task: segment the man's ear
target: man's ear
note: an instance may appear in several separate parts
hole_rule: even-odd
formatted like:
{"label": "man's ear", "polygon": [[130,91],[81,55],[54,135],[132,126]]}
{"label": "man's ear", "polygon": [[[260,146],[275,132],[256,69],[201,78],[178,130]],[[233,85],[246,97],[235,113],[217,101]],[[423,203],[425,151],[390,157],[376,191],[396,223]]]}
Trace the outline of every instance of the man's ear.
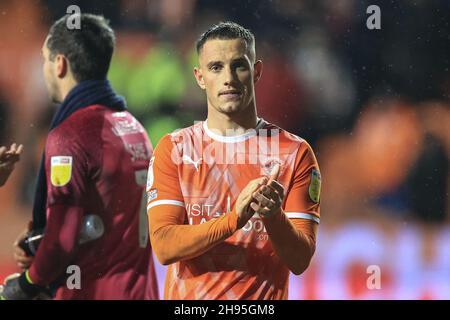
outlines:
{"label": "man's ear", "polygon": [[206,88],[204,81],[203,75],[202,74],[202,70],[200,68],[196,67],[194,69],[194,75],[196,79],[197,83],[201,89],[205,90]]}
{"label": "man's ear", "polygon": [[66,57],[64,55],[58,54],[55,58],[55,66],[56,76],[59,78],[63,78],[67,75],[69,67],[68,61]]}
{"label": "man's ear", "polygon": [[262,76],[263,64],[261,60],[257,60],[254,65],[254,83],[256,83],[261,77]]}

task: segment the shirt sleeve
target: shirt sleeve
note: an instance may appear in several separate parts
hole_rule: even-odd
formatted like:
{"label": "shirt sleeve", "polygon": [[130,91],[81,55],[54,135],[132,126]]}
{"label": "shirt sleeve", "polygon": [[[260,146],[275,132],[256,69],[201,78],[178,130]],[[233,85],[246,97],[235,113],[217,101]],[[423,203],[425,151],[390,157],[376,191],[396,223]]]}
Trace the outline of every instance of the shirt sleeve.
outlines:
{"label": "shirt sleeve", "polygon": [[300,146],[297,152],[295,163],[293,178],[290,188],[287,193],[287,195],[284,210],[288,218],[293,219],[297,218],[306,219],[319,223],[320,223],[320,204],[321,176],[319,166],[311,146],[305,141],[303,141]]}
{"label": "shirt sleeve", "polygon": [[78,236],[81,229],[84,214],[83,203],[86,199],[86,191],[88,175],[88,161],[85,150],[75,137],[60,134],[52,132],[49,136],[46,146],[45,155],[47,186],[47,221],[45,235],[40,244],[33,263],[30,268],[30,277],[33,282],[40,285],[47,285],[61,276],[73,257],[78,244]]}
{"label": "shirt sleeve", "polygon": [[147,182],[147,211],[154,207],[162,205],[171,205],[185,207],[184,200],[181,189],[178,174],[177,162],[180,158],[170,135],[165,135],[160,141],[154,151],[153,156],[150,161]]}
{"label": "shirt sleeve", "polygon": [[70,139],[65,138],[60,134],[50,136],[46,146],[45,156],[47,185],[48,191],[48,201],[47,205],[50,207],[56,204],[75,205],[82,206],[86,200],[86,190],[88,177],[89,161],[86,151],[78,140],[74,138]]}

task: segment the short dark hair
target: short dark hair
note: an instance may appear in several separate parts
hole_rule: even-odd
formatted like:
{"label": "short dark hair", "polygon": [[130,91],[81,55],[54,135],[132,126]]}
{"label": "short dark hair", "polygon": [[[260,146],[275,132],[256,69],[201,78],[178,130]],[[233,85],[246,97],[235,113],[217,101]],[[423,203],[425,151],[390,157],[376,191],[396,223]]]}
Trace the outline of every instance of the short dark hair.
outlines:
{"label": "short dark hair", "polygon": [[48,36],[47,45],[50,52],[50,60],[54,59],[55,55],[62,54],[69,60],[71,69],[75,79],[79,82],[86,80],[102,80],[106,79],[114,49],[115,43],[115,35],[107,20],[102,16],[82,13],[80,16],[80,29],[69,29],[67,23],[68,18],[75,19],[74,15],[66,15],[55,22],[50,29]]}
{"label": "short dark hair", "polygon": [[247,47],[254,55],[255,39],[254,35],[251,31],[234,22],[229,21],[225,22],[221,22],[211,27],[200,36],[196,43],[197,52],[199,55],[205,43],[209,40],[217,39],[224,40],[238,39],[242,39],[247,43]]}

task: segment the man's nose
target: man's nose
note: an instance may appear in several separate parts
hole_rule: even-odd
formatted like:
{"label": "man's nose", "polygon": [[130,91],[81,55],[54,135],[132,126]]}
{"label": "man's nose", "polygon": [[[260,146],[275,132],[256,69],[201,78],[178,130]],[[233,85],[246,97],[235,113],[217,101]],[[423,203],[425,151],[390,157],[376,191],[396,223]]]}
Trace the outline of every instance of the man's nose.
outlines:
{"label": "man's nose", "polygon": [[228,67],[224,69],[224,85],[229,86],[235,84],[236,80],[236,74],[232,68]]}

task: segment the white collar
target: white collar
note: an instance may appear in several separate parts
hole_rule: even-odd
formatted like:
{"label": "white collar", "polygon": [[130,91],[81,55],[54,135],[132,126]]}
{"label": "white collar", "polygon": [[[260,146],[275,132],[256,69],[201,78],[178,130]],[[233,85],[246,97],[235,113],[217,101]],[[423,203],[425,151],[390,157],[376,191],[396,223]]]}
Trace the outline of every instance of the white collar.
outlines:
{"label": "white collar", "polygon": [[258,118],[256,128],[252,130],[252,129],[247,130],[246,132],[240,135],[232,136],[224,136],[217,133],[216,134],[217,130],[213,131],[215,129],[209,129],[207,125],[207,120],[203,121],[203,127],[204,129],[206,134],[211,138],[220,142],[229,143],[241,142],[246,140],[254,136],[256,136],[257,132],[257,130],[261,129],[266,123],[266,122],[263,118]]}

